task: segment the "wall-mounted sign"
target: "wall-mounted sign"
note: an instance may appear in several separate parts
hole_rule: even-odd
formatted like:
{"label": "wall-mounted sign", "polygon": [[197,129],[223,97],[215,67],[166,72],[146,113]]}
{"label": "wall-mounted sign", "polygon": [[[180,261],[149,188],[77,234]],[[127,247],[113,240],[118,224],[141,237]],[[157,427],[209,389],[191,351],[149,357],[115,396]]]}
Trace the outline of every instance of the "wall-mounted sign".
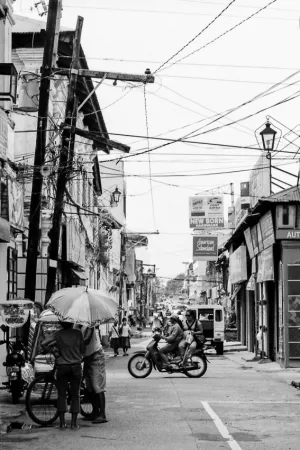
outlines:
{"label": "wall-mounted sign", "polygon": [[10,300],[0,304],[1,315],[4,324],[12,328],[18,328],[22,326],[28,321],[29,313],[33,306],[33,302],[26,300]]}
{"label": "wall-mounted sign", "polygon": [[190,228],[197,228],[195,227],[204,228],[224,228],[224,207],[223,196],[195,196],[189,198],[189,214]]}
{"label": "wall-mounted sign", "polygon": [[258,240],[257,230],[256,226],[254,226],[250,229],[252,241],[253,245],[254,255],[257,255],[259,253]]}
{"label": "wall-mounted sign", "polygon": [[248,228],[244,231],[244,235],[246,243],[250,258],[253,259],[255,255],[254,256],[254,252],[252,240],[250,228]]}
{"label": "wall-mounted sign", "polygon": [[247,280],[247,275],[246,252],[246,246],[242,245],[234,252],[230,255],[229,260],[229,266],[230,280],[231,284],[235,284],[240,283]]}
{"label": "wall-mounted sign", "polygon": [[275,243],[275,238],[273,224],[272,215],[270,211],[264,215],[259,221],[261,228],[262,235],[264,250]]}
{"label": "wall-mounted sign", "polygon": [[216,261],[218,258],[218,236],[212,236],[209,235],[205,236],[193,236],[193,261]]}
{"label": "wall-mounted sign", "polygon": [[295,240],[300,240],[300,229],[277,229],[276,232],[276,239],[280,239]]}
{"label": "wall-mounted sign", "polygon": [[257,278],[257,282],[270,281],[274,281],[274,267],[273,248],[274,247],[270,246],[258,255],[258,263]]}

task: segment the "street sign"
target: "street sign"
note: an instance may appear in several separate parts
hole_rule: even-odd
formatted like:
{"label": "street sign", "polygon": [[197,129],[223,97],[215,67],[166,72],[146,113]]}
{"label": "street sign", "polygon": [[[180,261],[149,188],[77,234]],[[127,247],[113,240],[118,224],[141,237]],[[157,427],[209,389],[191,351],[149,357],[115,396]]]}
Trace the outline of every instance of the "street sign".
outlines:
{"label": "street sign", "polygon": [[216,261],[218,258],[218,236],[203,235],[201,236],[193,236],[193,261]]}

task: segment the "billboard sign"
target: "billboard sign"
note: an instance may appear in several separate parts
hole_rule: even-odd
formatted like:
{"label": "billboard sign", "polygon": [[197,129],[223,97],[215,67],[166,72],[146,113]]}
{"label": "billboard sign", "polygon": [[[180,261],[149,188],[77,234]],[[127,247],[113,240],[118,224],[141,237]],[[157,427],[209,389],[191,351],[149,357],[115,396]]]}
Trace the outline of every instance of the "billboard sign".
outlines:
{"label": "billboard sign", "polygon": [[203,235],[201,236],[193,236],[193,261],[216,261],[218,258],[218,236]]}
{"label": "billboard sign", "polygon": [[275,237],[273,223],[272,215],[270,211],[269,211],[261,218],[259,222],[261,227],[262,237],[264,250],[275,243]]}
{"label": "billboard sign", "polygon": [[217,195],[213,196],[195,196],[189,198],[189,216],[190,228],[224,228],[224,207],[223,196]]}
{"label": "billboard sign", "polygon": [[230,280],[231,284],[235,284],[240,283],[247,280],[248,279],[247,275],[246,250],[246,246],[242,245],[230,255],[229,260],[229,266]]}

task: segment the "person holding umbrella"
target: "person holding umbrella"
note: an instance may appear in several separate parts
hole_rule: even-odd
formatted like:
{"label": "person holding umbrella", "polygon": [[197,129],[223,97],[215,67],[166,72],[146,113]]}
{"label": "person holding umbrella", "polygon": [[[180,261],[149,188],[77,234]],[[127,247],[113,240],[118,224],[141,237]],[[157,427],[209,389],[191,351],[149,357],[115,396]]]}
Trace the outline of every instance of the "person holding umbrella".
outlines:
{"label": "person holding umbrella", "polygon": [[93,412],[89,418],[94,423],[103,423],[107,422],[105,411],[105,401],[106,381],[105,358],[99,335],[99,324],[113,321],[118,309],[117,303],[105,296],[98,290],[91,289],[86,286],[80,286],[75,288],[64,288],[54,293],[51,297],[47,305],[50,310],[62,320],[68,320],[73,322],[74,324],[82,326],[81,330],[75,330],[81,334],[86,346],[84,353],[84,375],[88,389],[93,395]]}
{"label": "person holding umbrella", "polygon": [[87,327],[82,327],[81,329],[86,347],[84,355],[84,366],[83,373],[85,380],[87,389],[91,394],[93,410],[90,416],[85,420],[90,420],[94,424],[106,423],[107,422],[105,409],[106,405],[105,393],[106,389],[106,378],[105,357],[100,338],[98,327],[89,328]]}
{"label": "person holding umbrella", "polygon": [[[57,387],[58,392],[57,409],[59,413],[60,423],[60,429],[64,431],[67,427],[65,420],[65,414],[67,411],[67,396],[68,384],[70,384],[71,392],[71,400],[70,411],[72,415],[71,424],[71,429],[78,429],[77,421],[77,417],[80,410],[80,388],[82,376],[81,362],[85,351],[85,347],[83,337],[80,331],[73,328],[73,323],[69,322],[61,322],[62,329],[57,331],[54,335],[50,336],[40,343],[45,349],[53,352],[55,356]],[[53,347],[57,348],[53,351]]]}

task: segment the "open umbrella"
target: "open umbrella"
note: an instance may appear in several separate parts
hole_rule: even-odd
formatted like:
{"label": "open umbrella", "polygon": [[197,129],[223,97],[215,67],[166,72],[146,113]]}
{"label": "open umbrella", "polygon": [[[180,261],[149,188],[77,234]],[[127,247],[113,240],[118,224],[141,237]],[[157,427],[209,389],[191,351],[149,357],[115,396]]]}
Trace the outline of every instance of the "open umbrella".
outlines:
{"label": "open umbrella", "polygon": [[79,287],[65,288],[58,291],[53,294],[48,302],[47,306],[60,320],[67,321],[91,327],[105,322],[113,321],[118,309],[118,304],[109,298],[104,296],[100,291],[88,288],[80,285]]}

